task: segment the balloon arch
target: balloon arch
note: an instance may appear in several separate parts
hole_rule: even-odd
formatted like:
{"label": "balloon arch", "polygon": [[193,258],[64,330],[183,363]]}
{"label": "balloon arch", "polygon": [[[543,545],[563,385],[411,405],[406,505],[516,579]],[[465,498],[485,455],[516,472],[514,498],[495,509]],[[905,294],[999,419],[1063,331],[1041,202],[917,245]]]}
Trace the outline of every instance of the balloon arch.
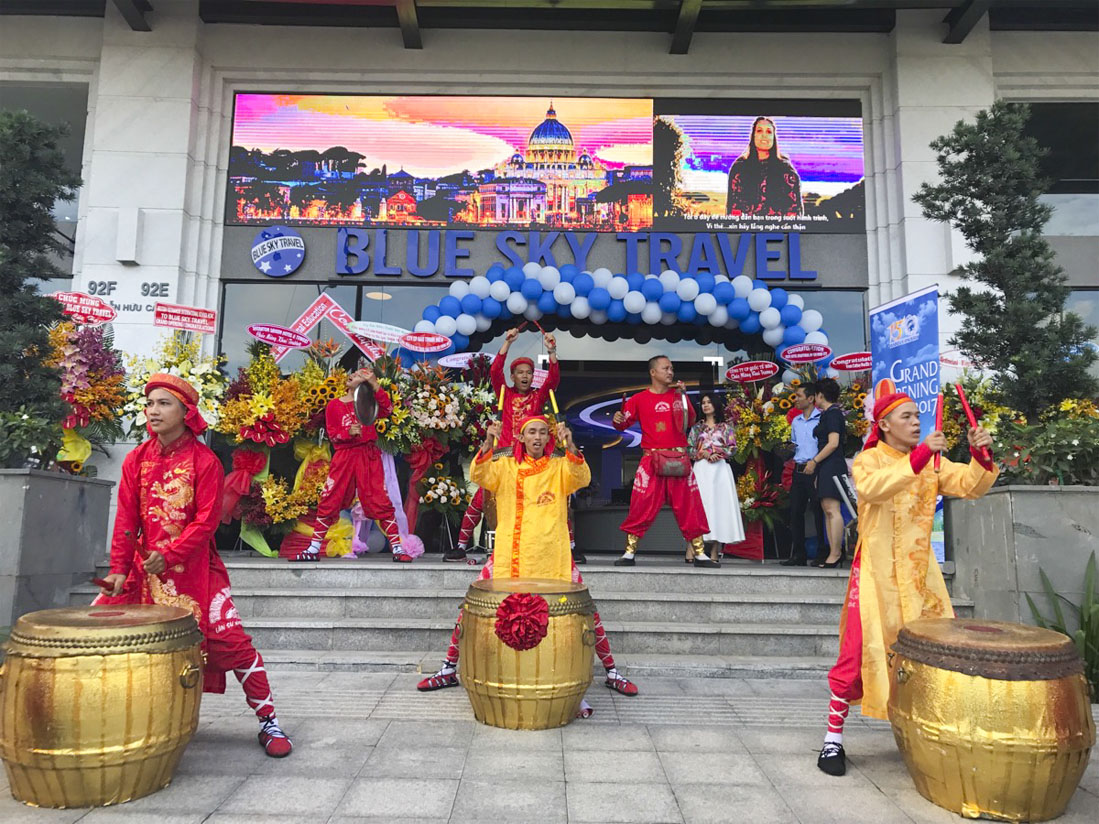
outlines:
{"label": "balloon arch", "polygon": [[[801,297],[742,275],[734,278],[706,273],[693,275],[667,270],[658,275],[614,274],[606,267],[584,272],[571,263],[558,268],[531,262],[522,267],[495,264],[483,275],[451,283],[448,295],[426,308],[413,331],[437,333],[452,338],[454,353],[468,350],[471,338],[486,336],[496,325],[518,316],[534,322],[544,318],[579,321],[594,327],[618,324],[646,327],[679,326],[678,333],[685,336],[681,325],[691,324],[699,327],[697,338],[724,342],[734,330],[748,336],[757,335],[778,353],[787,346],[804,343],[828,345],[821,312],[805,308]],[[651,330],[667,338],[673,331]],[[818,364],[827,368],[831,357]]]}

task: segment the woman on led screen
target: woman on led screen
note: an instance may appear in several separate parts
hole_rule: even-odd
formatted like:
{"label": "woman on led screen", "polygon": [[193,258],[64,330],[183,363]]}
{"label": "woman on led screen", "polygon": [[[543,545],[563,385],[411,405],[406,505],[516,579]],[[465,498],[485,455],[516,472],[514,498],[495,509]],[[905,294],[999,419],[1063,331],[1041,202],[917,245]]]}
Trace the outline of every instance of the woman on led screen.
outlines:
{"label": "woman on led screen", "polygon": [[769,215],[798,216],[802,214],[802,206],[799,175],[790,161],[780,153],[774,121],[766,117],[757,117],[753,124],[748,148],[732,165],[729,171],[726,213],[730,215]]}

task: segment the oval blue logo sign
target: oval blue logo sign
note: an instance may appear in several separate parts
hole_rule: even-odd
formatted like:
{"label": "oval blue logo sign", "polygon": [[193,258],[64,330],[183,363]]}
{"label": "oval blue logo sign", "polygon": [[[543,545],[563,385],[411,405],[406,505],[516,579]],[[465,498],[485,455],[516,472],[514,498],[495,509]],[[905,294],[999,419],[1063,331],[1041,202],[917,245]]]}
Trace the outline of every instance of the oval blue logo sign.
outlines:
{"label": "oval blue logo sign", "polygon": [[305,258],[305,246],[303,238],[294,229],[283,226],[275,226],[262,229],[254,238],[251,253],[252,263],[267,276],[278,278],[288,276],[300,267]]}

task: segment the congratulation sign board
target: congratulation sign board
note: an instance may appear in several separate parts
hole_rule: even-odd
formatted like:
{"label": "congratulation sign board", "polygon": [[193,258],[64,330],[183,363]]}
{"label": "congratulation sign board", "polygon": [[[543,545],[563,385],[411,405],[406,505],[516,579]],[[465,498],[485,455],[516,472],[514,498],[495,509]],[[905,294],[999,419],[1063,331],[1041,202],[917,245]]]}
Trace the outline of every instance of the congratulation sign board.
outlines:
{"label": "congratulation sign board", "polygon": [[117,315],[116,310],[108,303],[101,298],[83,293],[63,291],[54,293],[50,295],[62,304],[64,314],[77,324],[92,326],[99,325],[113,321]]}
{"label": "congratulation sign board", "polygon": [[216,318],[217,314],[215,310],[158,302],[154,306],[154,326],[172,328],[199,333],[214,334],[217,330]]}

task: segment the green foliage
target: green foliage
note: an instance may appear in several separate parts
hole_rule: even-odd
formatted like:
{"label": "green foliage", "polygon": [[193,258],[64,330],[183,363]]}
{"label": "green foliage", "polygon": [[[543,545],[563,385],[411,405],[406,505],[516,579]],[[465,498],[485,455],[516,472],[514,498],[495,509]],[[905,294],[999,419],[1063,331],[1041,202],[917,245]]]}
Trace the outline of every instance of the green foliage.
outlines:
{"label": "green foliage", "polygon": [[1054,253],[1042,235],[1052,210],[1038,200],[1049,185],[1040,175],[1039,162],[1044,153],[1036,141],[1022,133],[1030,112],[1026,105],[996,101],[989,110],[979,112],[974,123],[958,122],[951,133],[932,141],[942,182],[923,185],[913,198],[928,218],[951,223],[965,238],[967,245],[978,257],[954,273],[980,284],[979,288],[963,285],[947,298],[951,311],[965,318],[962,328],[950,341],[976,363],[995,372],[994,383],[1004,402],[1033,420],[1038,412],[1065,397],[1089,398],[1099,392],[1099,383],[1087,372],[1098,356],[1087,344],[1097,333],[1075,314],[1063,312],[1069,291],[1063,271],[1053,263]]}
{"label": "green foliage", "polygon": [[39,416],[33,415],[23,407],[12,411],[0,411],[0,468],[48,468],[61,447],[62,431],[59,424],[48,421]]}
{"label": "green foliage", "polygon": [[[1046,619],[1039,611],[1032,598],[1027,593],[1026,598],[1034,620],[1038,626],[1063,633],[1072,639],[1084,661],[1085,676],[1088,681],[1092,702],[1099,701],[1099,575],[1097,571],[1096,556],[1093,551],[1085,568],[1082,602],[1077,605],[1056,592],[1044,570],[1038,569],[1045,593],[1052,607],[1054,615],[1053,619]],[[1071,624],[1066,621],[1062,603],[1070,608],[1074,620]]]}
{"label": "green foliage", "polygon": [[1099,418],[1080,417],[1045,421],[1037,425],[1009,423],[1003,426],[997,438],[995,453],[1003,462],[1001,483],[1044,485],[1050,484],[1099,486]]}

